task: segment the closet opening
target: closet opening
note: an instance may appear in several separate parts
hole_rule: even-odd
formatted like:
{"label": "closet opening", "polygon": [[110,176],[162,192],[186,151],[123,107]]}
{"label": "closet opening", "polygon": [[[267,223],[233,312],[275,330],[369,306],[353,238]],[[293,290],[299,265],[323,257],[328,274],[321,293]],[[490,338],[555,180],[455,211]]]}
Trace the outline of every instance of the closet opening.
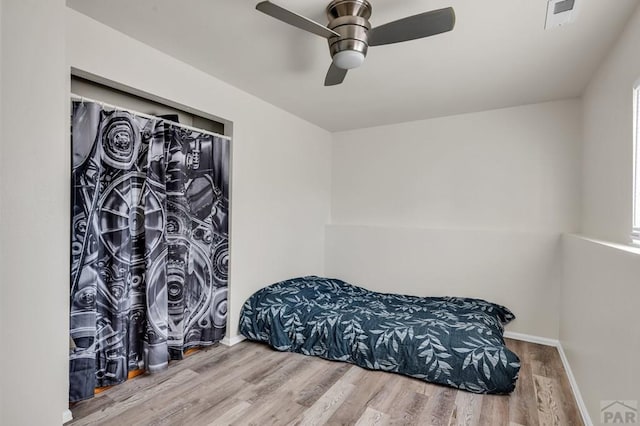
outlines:
{"label": "closet opening", "polygon": [[70,403],[91,398],[102,389],[119,384],[144,372],[153,373],[167,369],[169,362],[181,359],[194,350],[218,344],[226,335],[228,292],[231,152],[230,123],[201,115],[187,108],[179,108],[101,84],[74,74],[71,79],[71,172],[70,241],[71,259],[69,352],[70,356]]}

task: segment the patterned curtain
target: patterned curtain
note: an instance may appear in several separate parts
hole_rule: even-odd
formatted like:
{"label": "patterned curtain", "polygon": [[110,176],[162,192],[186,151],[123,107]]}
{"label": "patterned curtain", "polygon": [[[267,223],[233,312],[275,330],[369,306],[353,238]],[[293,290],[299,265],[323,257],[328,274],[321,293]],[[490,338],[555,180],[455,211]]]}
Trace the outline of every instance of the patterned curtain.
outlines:
{"label": "patterned curtain", "polygon": [[229,140],[204,132],[200,132],[157,118],[141,117],[126,111],[107,111],[97,103],[73,102],[72,116],[71,297],[70,328],[70,402],[93,397],[95,387],[111,386],[127,380],[129,371],[143,369],[152,372],[166,368],[169,360],[180,359],[186,349],[210,345],[225,337],[227,296],[229,186]]}

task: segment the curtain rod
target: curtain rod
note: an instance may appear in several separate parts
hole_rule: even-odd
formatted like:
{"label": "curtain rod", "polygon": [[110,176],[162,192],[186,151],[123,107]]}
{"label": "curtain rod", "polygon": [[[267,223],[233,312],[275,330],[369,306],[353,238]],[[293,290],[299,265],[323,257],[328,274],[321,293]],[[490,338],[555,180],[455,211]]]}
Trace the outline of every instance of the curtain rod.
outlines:
{"label": "curtain rod", "polygon": [[233,139],[230,137],[206,130],[187,125],[163,118],[122,107],[110,104],[72,93],[70,95],[71,99],[83,102],[95,103],[104,108],[116,111],[120,111],[129,112],[135,116],[139,116],[145,118],[166,121],[187,129],[204,133],[227,140]]}

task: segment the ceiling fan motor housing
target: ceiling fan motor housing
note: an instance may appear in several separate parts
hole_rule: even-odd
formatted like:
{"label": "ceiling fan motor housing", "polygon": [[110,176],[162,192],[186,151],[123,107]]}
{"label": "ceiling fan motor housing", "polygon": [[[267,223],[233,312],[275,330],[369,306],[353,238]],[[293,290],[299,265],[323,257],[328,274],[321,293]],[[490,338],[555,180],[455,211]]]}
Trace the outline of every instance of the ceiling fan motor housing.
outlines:
{"label": "ceiling fan motor housing", "polygon": [[366,56],[368,49],[368,33],[371,28],[371,25],[368,20],[370,18],[372,10],[371,4],[365,0],[333,0],[327,8],[327,16],[329,20],[328,28],[340,34],[340,37],[330,37],[328,40],[332,59],[340,52],[359,52],[362,56],[362,60]]}

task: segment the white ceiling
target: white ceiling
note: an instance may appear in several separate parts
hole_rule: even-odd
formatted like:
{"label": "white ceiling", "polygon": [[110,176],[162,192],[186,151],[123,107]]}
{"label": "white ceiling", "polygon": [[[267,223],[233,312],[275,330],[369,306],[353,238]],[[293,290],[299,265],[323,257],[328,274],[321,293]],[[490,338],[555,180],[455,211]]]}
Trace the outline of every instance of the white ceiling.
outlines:
{"label": "white ceiling", "polygon": [[[428,38],[394,45],[371,48],[363,67],[351,71],[342,86],[323,87],[324,76],[331,61],[326,40],[281,23],[254,10],[257,0],[68,0],[69,6],[166,53],[328,130],[337,131],[532,103],[579,96],[620,33],[639,0],[576,0],[579,14],[574,24],[546,31],[544,27],[547,1],[542,0],[372,0],[373,15],[370,21],[375,26],[406,16],[453,5],[458,20],[454,31]],[[325,24],[324,8],[330,0],[276,0],[277,4]]]}

